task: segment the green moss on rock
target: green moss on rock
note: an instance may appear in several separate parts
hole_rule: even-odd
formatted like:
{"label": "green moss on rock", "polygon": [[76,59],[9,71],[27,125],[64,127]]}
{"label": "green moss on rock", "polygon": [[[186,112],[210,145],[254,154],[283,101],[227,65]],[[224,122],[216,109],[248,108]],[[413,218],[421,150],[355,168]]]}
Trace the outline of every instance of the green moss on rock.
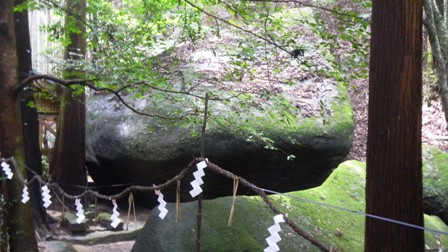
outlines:
{"label": "green moss on rock", "polygon": [[[317,205],[308,201],[318,202],[329,205],[338,206],[355,211],[364,212],[365,206],[365,164],[357,161],[346,161],[335,170],[325,182],[322,186],[312,189],[289,193],[295,198],[292,200],[283,196],[274,196],[277,202],[287,201],[287,204],[283,203],[285,212],[289,209],[291,217],[296,221],[306,230],[314,235],[319,240],[342,251],[362,251],[364,239],[364,216],[355,213],[327,207],[322,205]],[[319,251],[310,245],[308,245],[309,251]],[[303,221],[305,215],[308,221]]]}
{"label": "green moss on rock", "polygon": [[[340,251],[363,251],[365,217],[361,214],[365,208],[365,164],[357,161],[346,161],[337,168],[322,186],[304,191],[292,192],[287,195],[274,195],[270,197],[281,210],[301,228],[310,233],[321,242]],[[236,201],[233,226],[227,227],[232,198],[228,197],[203,201],[202,246],[203,251],[222,251],[226,252],[235,251],[260,251],[268,246],[264,239],[268,237],[267,228],[272,225],[274,213],[257,197],[238,196]],[[197,202],[181,203],[182,219],[180,223],[175,223],[175,204],[168,204],[169,213],[163,221],[158,218],[159,213],[157,209],[152,212],[132,251],[195,251]],[[283,222],[280,245],[281,251],[320,251],[297,234]],[[427,227],[447,232],[448,226],[436,217],[425,215],[425,222]],[[426,244],[429,249],[438,249],[435,235],[425,232]],[[332,205],[349,209],[348,211],[328,207],[322,204]],[[448,240],[444,237],[441,241],[444,246],[448,246]]]}
{"label": "green moss on rock", "polygon": [[[448,236],[446,235],[442,235],[436,234],[429,232],[425,232],[425,240],[426,248],[431,249],[439,249],[441,244],[445,248],[446,248],[448,244]],[[437,216],[425,215],[424,217],[425,227],[426,227],[430,229],[442,231],[448,233],[448,226],[438,217]]]}
{"label": "green moss on rock", "polygon": [[441,151],[433,147],[427,146],[423,146],[423,167],[424,189],[424,204],[426,213],[439,216],[445,223],[448,223],[448,154]]}

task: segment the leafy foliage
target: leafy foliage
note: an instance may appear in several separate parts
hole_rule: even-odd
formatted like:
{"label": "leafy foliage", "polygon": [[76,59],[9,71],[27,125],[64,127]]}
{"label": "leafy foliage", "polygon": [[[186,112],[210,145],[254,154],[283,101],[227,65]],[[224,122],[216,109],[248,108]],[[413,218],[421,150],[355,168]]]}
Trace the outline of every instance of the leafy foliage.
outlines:
{"label": "leafy foliage", "polygon": [[[345,84],[352,78],[365,77],[367,65],[368,14],[369,2],[364,0],[328,4],[331,8],[303,6],[299,3],[288,3],[257,1],[171,0],[151,1],[124,0],[120,1],[87,0],[86,38],[88,42],[88,59],[54,61],[60,72],[64,69],[74,69],[85,74],[99,88],[111,89],[124,96],[129,94],[135,100],[150,97],[151,107],[141,112],[159,115],[169,121],[163,123],[199,125],[203,114],[205,93],[209,93],[215,105],[209,115],[212,121],[224,127],[221,122],[228,120],[221,112],[222,105],[232,109],[239,116],[254,107],[265,108],[271,117],[291,124],[302,116],[313,116],[301,106],[299,101],[290,98],[296,96],[304,82],[310,79],[322,81],[322,78],[329,78]],[[71,42],[64,34],[70,32],[80,32],[76,26],[61,26],[62,17],[69,15],[68,22],[77,18],[57,0],[29,1],[26,6],[18,6],[17,11],[26,8],[52,8],[56,17],[54,23],[46,28],[53,41],[59,41],[58,50]],[[324,115],[331,115],[331,106],[322,99],[315,109]],[[254,128],[256,138],[264,142],[269,149],[275,149],[271,139],[262,138],[263,133]],[[295,49],[303,50],[303,55],[291,55]]]}
{"label": "leafy foliage", "polygon": [[[368,69],[368,65],[370,30],[370,15],[371,1],[361,0],[357,0],[349,4],[339,2],[333,6],[334,15],[332,20],[326,12],[318,13],[313,21],[309,23],[314,33],[322,39],[319,43],[319,47],[323,50],[328,50],[331,67],[329,75],[337,80],[345,83],[354,78],[367,78]],[[349,9],[343,9],[344,6]]]}

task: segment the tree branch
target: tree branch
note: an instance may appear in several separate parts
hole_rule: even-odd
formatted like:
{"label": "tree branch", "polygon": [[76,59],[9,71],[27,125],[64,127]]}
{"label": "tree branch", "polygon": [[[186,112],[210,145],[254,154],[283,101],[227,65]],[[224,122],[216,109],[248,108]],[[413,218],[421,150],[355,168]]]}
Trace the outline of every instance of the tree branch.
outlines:
{"label": "tree branch", "polygon": [[250,30],[243,28],[228,21],[211,13],[206,11],[202,8],[194,4],[191,1],[187,0],[183,0],[187,3],[194,8],[205,14],[230,26],[249,34],[270,44],[273,45],[281,50],[286,52],[291,55],[290,51],[289,51],[282,46],[273,41],[266,38],[253,32]]}
{"label": "tree branch", "polygon": [[[273,40],[271,38],[268,33],[267,35],[269,36],[263,36],[256,33],[250,30],[243,28],[228,21],[218,16],[206,11],[202,8],[194,4],[189,0],[183,0],[187,3],[194,8],[218,21],[218,20],[228,25],[251,35],[259,39],[268,43],[285,52],[292,56],[294,56],[294,55],[293,51],[286,50],[284,46],[280,45]],[[315,72],[315,70],[311,69],[311,67],[302,63],[306,61],[300,58],[299,62],[310,70]],[[255,2],[271,2],[267,0],[266,0],[253,0]],[[285,0],[285,2],[292,2],[307,5],[307,4],[296,1],[289,1]],[[345,14],[346,16],[355,17],[359,19],[359,17],[354,16],[347,14]],[[310,4],[309,4],[308,5],[309,6],[319,8]],[[281,2],[283,1],[270,1],[272,2]],[[327,9],[330,11],[332,10]],[[332,11],[335,12],[337,11]]]}
{"label": "tree branch", "polygon": [[[93,26],[90,25],[86,20],[82,18],[78,15],[74,13],[70,10],[56,3],[51,0],[43,0],[43,3],[49,5],[47,6],[52,7],[60,10],[64,12],[70,16],[74,17],[76,19],[91,30],[92,32],[91,34],[93,35],[95,39],[97,44],[101,43],[98,41],[100,41]],[[108,54],[104,52],[101,47],[98,47],[100,51],[106,54],[106,55]]]}
{"label": "tree branch", "polygon": [[127,85],[117,90],[115,90],[108,88],[100,88],[96,87],[92,82],[96,80],[85,80],[77,79],[65,80],[57,78],[53,76],[47,75],[31,75],[17,85],[13,86],[11,89],[12,94],[16,96],[21,90],[29,85],[34,81],[39,80],[45,80],[53,82],[61,85],[67,87],[74,85],[82,85],[88,87],[93,90],[98,91],[105,91],[114,94],[122,104],[133,112],[139,115],[158,118],[162,119],[173,120],[178,120],[183,118],[188,115],[192,115],[196,113],[191,114],[187,114],[179,117],[172,117],[164,116],[156,114],[152,114],[139,111],[132,106],[126,102],[120,94],[120,92],[133,85]]}
{"label": "tree branch", "polygon": [[315,5],[307,2],[295,0],[245,0],[248,2],[261,2],[280,3],[293,3],[298,4],[303,6],[321,10],[329,12],[342,16],[350,17],[356,19],[363,19],[361,17],[347,13],[342,12],[338,11],[325,7]]}

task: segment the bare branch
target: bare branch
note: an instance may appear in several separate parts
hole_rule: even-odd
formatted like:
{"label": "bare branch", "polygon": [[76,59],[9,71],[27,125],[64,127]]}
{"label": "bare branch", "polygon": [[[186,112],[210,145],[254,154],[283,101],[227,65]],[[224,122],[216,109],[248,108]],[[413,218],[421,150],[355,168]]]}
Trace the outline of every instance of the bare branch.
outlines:
{"label": "bare branch", "polygon": [[290,54],[290,52],[282,46],[271,40],[270,40],[263,36],[259,35],[255,33],[250,30],[243,28],[228,21],[211,13],[206,11],[200,7],[194,4],[188,0],[183,0],[187,3],[194,8],[205,14],[230,26],[249,34],[270,44]]}
{"label": "bare branch", "polygon": [[192,93],[190,92],[191,90],[186,91],[182,91],[166,89],[160,88],[147,83],[141,82],[137,83],[132,84],[132,86],[141,85],[143,85],[155,90],[166,93],[180,94],[185,95],[191,96],[200,99],[204,100],[207,98]]}
{"label": "bare branch", "polygon": [[295,0],[247,0],[245,1],[252,2],[261,2],[280,3],[293,3],[298,4],[303,6],[321,10],[329,12],[342,16],[344,16],[356,19],[364,19],[358,16],[343,12],[334,10],[329,8],[316,5],[312,4],[308,2]]}
{"label": "bare branch", "polygon": [[[202,8],[194,4],[191,1],[187,0],[183,0],[187,3],[194,8],[195,8],[201,12],[213,18],[217,21],[223,22],[224,23],[228,25],[251,35],[259,39],[268,43],[285,52],[292,56],[294,56],[293,52],[288,50],[283,46],[277,43],[267,34],[269,36],[263,36],[256,33],[250,30],[243,28],[228,21],[218,16],[206,11]],[[308,68],[310,70],[315,71],[305,64],[303,65]],[[305,61],[301,59],[300,58],[299,62],[302,63]]]}
{"label": "bare branch", "polygon": [[122,91],[128,88],[133,85],[127,85],[123,87],[118,90],[114,90],[109,88],[98,88],[92,83],[96,80],[85,80],[77,79],[65,80],[57,78],[53,76],[45,75],[31,75],[28,77],[19,84],[12,87],[11,91],[15,96],[24,88],[29,85],[34,81],[39,80],[45,80],[53,82],[59,84],[63,86],[68,87],[75,85],[80,85],[88,87],[93,90],[98,91],[105,91],[114,94],[117,98],[122,104],[133,112],[139,115],[158,118],[162,119],[173,120],[178,120],[184,118],[188,115],[193,115],[196,113],[188,114],[178,117],[172,117],[164,116],[156,114],[153,114],[142,112],[136,109],[124,100],[120,93]]}
{"label": "bare branch", "polygon": [[[48,5],[49,6],[60,10],[73,17],[91,30],[92,32],[91,34],[93,35],[97,43],[99,44],[100,39],[98,37],[93,26],[84,19],[82,18],[78,15],[74,13],[70,10],[62,6],[51,0],[43,0],[43,3]],[[104,50],[100,47],[98,47],[99,50],[107,55],[107,53],[103,51]]]}

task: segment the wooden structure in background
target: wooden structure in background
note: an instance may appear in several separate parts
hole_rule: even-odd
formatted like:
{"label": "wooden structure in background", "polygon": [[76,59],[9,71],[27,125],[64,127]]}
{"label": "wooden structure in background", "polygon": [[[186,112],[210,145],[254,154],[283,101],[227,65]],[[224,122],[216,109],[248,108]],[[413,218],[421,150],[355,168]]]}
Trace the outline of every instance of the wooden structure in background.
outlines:
{"label": "wooden structure in background", "polygon": [[49,158],[53,149],[56,136],[56,129],[57,121],[59,110],[59,105],[57,102],[44,99],[40,98],[36,98],[36,107],[38,111],[39,129],[39,142],[41,153]]}

